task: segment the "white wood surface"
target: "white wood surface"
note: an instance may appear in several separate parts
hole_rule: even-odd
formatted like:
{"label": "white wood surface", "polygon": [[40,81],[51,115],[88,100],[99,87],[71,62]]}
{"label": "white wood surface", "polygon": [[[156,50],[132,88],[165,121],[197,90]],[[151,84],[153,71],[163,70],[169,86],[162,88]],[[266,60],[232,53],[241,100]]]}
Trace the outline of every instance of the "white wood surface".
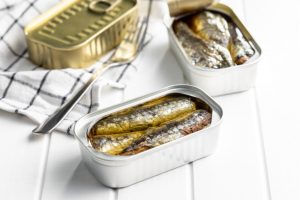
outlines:
{"label": "white wood surface", "polygon": [[[217,200],[248,199],[272,199],[276,200],[287,199],[300,199],[299,189],[300,181],[300,162],[299,127],[297,123],[299,119],[299,68],[297,61],[300,30],[299,2],[287,3],[283,1],[249,0],[220,0],[232,8],[250,31],[263,49],[263,59],[260,64],[258,78],[256,87],[246,92],[223,96],[215,98],[225,111],[225,119],[221,128],[221,134],[218,147],[215,153],[208,157],[128,187],[120,189],[111,189],[104,186],[95,179],[81,161],[78,145],[74,137],[56,131],[46,136],[33,136],[30,132],[36,125],[24,116],[0,111],[0,119],[2,139],[0,143],[0,157],[2,161],[0,167],[0,199],[101,199],[113,200],[142,199],[172,200],[193,199]],[[168,46],[167,32],[161,21],[162,15],[167,12],[166,1],[154,1],[151,23],[160,23],[152,42],[145,48],[142,57],[147,64],[138,67],[137,77],[128,85],[125,90],[113,89],[107,86],[103,88],[101,106],[106,107],[164,87],[172,84],[185,83],[181,70]]]}
{"label": "white wood surface", "polygon": [[47,160],[48,148],[50,140],[50,135],[40,137],[31,134],[31,128],[36,125],[26,117],[16,114],[7,112],[0,110],[1,141],[0,150],[1,165],[0,166],[1,173],[0,174],[0,199],[38,199],[42,187],[45,164]]}
{"label": "white wood surface", "polygon": [[260,64],[256,89],[260,115],[262,131],[264,142],[271,194],[273,200],[280,200],[284,199],[295,200],[300,200],[300,139],[299,116],[300,108],[299,104],[300,100],[300,92],[299,88],[300,84],[299,78],[300,72],[298,60],[299,56],[300,34],[300,15],[299,11],[300,5],[300,1],[278,1],[256,0],[245,0],[245,7],[248,27],[257,40],[261,45],[263,49],[263,59]]}
{"label": "white wood surface", "polygon": [[259,124],[257,119],[258,115],[254,88],[246,92],[223,96],[215,98],[217,102],[221,105],[224,110],[225,119],[222,126],[222,131],[220,141],[216,152],[207,158],[199,160],[193,163],[195,192],[195,199],[208,199],[212,200],[225,199],[241,199],[246,200],[261,199],[269,199],[268,186],[265,169],[265,164],[262,152],[261,135]]}

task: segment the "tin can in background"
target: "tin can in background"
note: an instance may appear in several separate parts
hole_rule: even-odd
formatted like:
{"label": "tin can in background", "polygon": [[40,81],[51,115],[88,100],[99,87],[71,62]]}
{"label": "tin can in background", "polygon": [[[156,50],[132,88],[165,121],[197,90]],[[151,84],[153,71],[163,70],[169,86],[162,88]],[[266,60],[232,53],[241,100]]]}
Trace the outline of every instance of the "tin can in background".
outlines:
{"label": "tin can in background", "polygon": [[[167,14],[164,15],[163,21],[168,31],[170,47],[176,58],[186,78],[189,82],[191,84],[201,88],[211,95],[216,96],[239,92],[248,90],[255,85],[256,76],[259,62],[262,55],[262,51],[260,47],[239,19],[235,14],[232,9],[225,5],[221,4],[216,4],[206,8],[205,10],[217,12],[227,16],[235,23],[251,46],[254,49],[255,53],[247,62],[241,65],[233,66],[227,68],[217,69],[196,66],[190,63],[184,50],[178,40],[173,28],[173,22],[177,19],[179,19],[183,16],[176,16],[176,14],[184,14],[184,17],[194,13],[196,8],[203,9],[205,6],[202,1],[190,0],[186,2],[200,3],[198,7],[180,10],[169,5],[170,15],[175,17],[171,17]],[[208,0],[213,4],[214,0]],[[182,2],[182,0],[178,0],[176,1]],[[176,6],[180,6],[179,2]]]}
{"label": "tin can in background", "polygon": [[65,0],[41,15],[29,23],[24,30],[27,40],[28,50],[31,61],[36,64],[44,67],[50,69],[77,68],[86,68],[95,62],[101,57],[118,45],[123,38],[131,22],[138,14],[138,2],[134,0]]}

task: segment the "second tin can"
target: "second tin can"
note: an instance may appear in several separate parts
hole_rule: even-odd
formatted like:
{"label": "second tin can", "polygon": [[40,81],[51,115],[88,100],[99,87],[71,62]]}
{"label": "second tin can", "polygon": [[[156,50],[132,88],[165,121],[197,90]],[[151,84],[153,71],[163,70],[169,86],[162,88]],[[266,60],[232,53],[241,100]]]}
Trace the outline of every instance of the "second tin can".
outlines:
{"label": "second tin can", "polygon": [[50,69],[77,68],[86,68],[95,62],[101,57],[118,45],[123,38],[131,22],[137,15],[138,2],[134,0],[65,0],[41,15],[29,23],[24,30],[27,40],[28,50],[31,61],[36,64],[44,67]]}
{"label": "second tin can", "polygon": [[[223,113],[222,109],[212,98],[199,88],[189,85],[174,85],[129,101],[92,113],[86,115],[77,121],[75,128],[75,136],[79,144],[82,160],[95,177],[104,185],[115,188],[125,187],[165,172],[186,164],[209,155],[216,149],[220,130],[220,126],[223,119]],[[91,127],[99,120],[107,116],[125,109],[133,107],[158,98],[175,94],[184,95],[200,99],[206,103],[212,110],[212,121],[209,127],[173,141],[164,144],[132,156],[114,156],[99,152],[92,148],[87,136]]]}
{"label": "second tin can", "polygon": [[[232,10],[232,9],[225,5],[221,4],[216,4],[205,9],[208,10],[218,12],[229,17],[237,26],[248,41],[251,46],[255,51],[254,56],[249,59],[245,64],[220,69],[216,69],[205,67],[201,67],[195,66],[190,63],[184,50],[178,40],[172,27],[175,17],[171,18],[168,14],[164,15],[164,23],[168,30],[169,40],[170,47],[174,54],[186,78],[190,84],[200,87],[206,91],[209,95],[216,96],[239,92],[248,90],[255,85],[256,76],[259,62],[261,58],[262,52],[261,48],[257,43]],[[172,13],[170,8],[171,15]]]}

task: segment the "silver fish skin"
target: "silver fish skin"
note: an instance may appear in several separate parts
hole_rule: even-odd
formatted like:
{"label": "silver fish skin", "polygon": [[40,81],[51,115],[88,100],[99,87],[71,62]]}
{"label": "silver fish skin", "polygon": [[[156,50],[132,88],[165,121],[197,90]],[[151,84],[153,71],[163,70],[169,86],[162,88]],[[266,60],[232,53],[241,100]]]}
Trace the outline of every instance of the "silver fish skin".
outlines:
{"label": "silver fish skin", "polygon": [[194,15],[191,19],[189,24],[194,32],[203,38],[207,40],[212,40],[224,47],[227,48],[229,44],[229,40],[230,36],[228,29],[228,24],[226,20],[219,14],[216,14],[208,11],[204,11]]}
{"label": "silver fish skin", "polygon": [[242,64],[243,64],[254,55],[255,51],[254,50],[250,45],[236,25],[232,23],[230,23],[229,26],[229,31],[231,36],[230,41],[230,52],[233,59],[235,63],[239,65]]}
{"label": "silver fish skin", "polygon": [[90,142],[93,148],[98,151],[101,152],[112,155],[115,155],[119,153],[123,150],[130,144],[134,141],[138,139],[143,135],[144,135],[145,131],[137,131],[135,132],[123,133],[119,134],[103,135],[97,135],[93,137],[90,138]]}
{"label": "silver fish skin", "polygon": [[182,96],[156,102],[143,106],[129,110],[124,113],[113,115],[107,119],[101,120],[95,124],[91,131],[91,135],[100,135],[115,134],[132,131],[136,131],[145,130],[150,127],[159,125],[160,124],[173,119],[179,116],[196,110],[196,104],[189,97]]}
{"label": "silver fish skin", "polygon": [[193,65],[201,67],[218,68],[224,68],[229,67],[235,65],[227,48],[220,45],[213,41],[209,41],[202,38],[196,34],[190,29],[186,23],[180,21],[175,25],[175,29],[178,39],[186,53],[190,61]]}
{"label": "silver fish skin", "polygon": [[185,136],[189,134],[193,133],[209,126],[211,122],[211,114],[205,110],[200,109],[187,114],[165,123],[158,127],[149,128],[146,132],[144,136],[132,143],[125,149],[118,155],[133,155],[152,148],[169,142]]}

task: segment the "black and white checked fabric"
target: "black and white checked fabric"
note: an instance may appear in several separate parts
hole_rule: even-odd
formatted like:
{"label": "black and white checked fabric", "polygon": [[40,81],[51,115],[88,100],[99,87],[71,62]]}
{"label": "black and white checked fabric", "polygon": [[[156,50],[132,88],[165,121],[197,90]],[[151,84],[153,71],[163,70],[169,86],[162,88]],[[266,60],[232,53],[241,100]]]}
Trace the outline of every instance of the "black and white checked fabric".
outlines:
{"label": "black and white checked fabric", "polygon": [[[39,66],[34,65],[29,59],[26,44],[25,36],[23,30],[27,23],[61,1],[57,0],[0,0],[0,109],[25,115],[38,123],[42,122],[60,106],[73,94],[81,88],[84,83],[88,81],[94,70],[103,65],[110,55],[106,56],[87,69],[47,70]],[[124,88],[127,82],[131,80],[136,73],[140,59],[137,59],[132,63],[125,66],[118,67],[107,70],[80,101],[62,123],[56,129],[72,134],[72,127],[80,117],[88,113],[98,110],[101,100],[101,89],[104,85],[108,85],[119,88]],[[152,36],[149,34],[146,40],[147,43],[151,41]]]}

